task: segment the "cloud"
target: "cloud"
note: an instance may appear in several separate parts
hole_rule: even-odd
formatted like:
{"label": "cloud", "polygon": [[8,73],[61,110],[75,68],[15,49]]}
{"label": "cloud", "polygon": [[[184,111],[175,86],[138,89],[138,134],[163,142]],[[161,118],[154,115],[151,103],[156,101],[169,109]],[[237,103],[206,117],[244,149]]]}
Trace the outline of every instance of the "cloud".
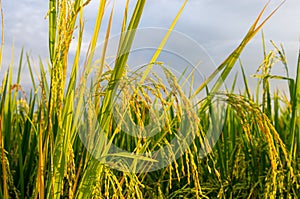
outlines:
{"label": "cloud", "polygon": [[10,46],[14,45],[16,50],[22,48],[23,45],[27,50],[31,50],[36,55],[46,56],[48,48],[47,46],[48,38],[48,34],[47,30],[48,26],[48,22],[44,18],[46,15],[48,8],[47,9],[48,4],[42,1],[24,0],[20,1],[3,1],[3,7],[5,18],[5,34],[6,38],[5,40],[6,46]]}
{"label": "cloud", "polygon": [[[234,0],[190,0],[183,12],[175,28],[175,30],[187,35],[192,38],[205,47],[216,63],[220,63],[240,42],[267,1],[255,0],[240,1]],[[3,1],[3,7],[5,14],[6,49],[14,43],[15,50],[19,50],[24,45],[26,50],[31,50],[34,56],[41,55],[45,60],[48,56],[48,22],[45,18],[48,8],[48,4],[46,1],[24,0],[16,0],[14,1]],[[298,38],[300,34],[300,4],[299,0],[289,0],[284,4],[265,26],[264,30],[267,42],[271,39],[275,41],[284,43],[288,57],[291,61],[291,66],[295,66],[296,59],[298,48]],[[172,22],[183,2],[182,0],[153,0],[147,2],[145,8],[141,21],[140,27],[157,27],[168,28]],[[261,44],[261,36],[258,34],[246,49],[242,57],[245,65],[249,65],[251,73],[258,67],[253,65],[260,62]],[[85,21],[84,48],[87,48],[94,24],[98,7],[98,1],[92,1],[85,9]],[[115,9],[115,13],[112,30],[112,35],[119,33],[124,11],[125,0],[118,0]],[[99,38],[99,44],[103,40],[112,3],[108,8],[103,20],[104,22],[101,28],[101,34]],[[272,0],[267,10],[266,14],[270,13],[281,1],[279,0]],[[129,17],[133,11],[135,1],[131,1],[129,12]],[[76,41],[71,45],[71,52],[75,52]],[[6,50],[4,59],[8,60],[10,51]]]}

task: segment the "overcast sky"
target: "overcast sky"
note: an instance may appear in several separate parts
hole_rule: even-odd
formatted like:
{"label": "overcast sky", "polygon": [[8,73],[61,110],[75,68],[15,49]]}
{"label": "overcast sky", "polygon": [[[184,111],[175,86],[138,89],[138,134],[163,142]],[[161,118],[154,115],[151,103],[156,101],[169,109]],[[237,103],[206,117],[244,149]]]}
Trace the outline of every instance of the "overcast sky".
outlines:
{"label": "overcast sky", "polygon": [[[217,65],[224,60],[229,53],[237,46],[267,1],[260,0],[190,0],[184,10],[175,30],[180,32],[193,39],[203,46]],[[38,54],[46,61],[48,54],[48,22],[45,18],[48,8],[48,1],[44,0],[2,0],[5,19],[5,38],[4,67],[2,70],[6,68],[11,56],[11,48],[14,44],[16,58],[24,45],[26,51],[31,52],[32,56],[37,59]],[[295,74],[295,68],[299,44],[300,28],[300,0],[287,0],[277,13],[272,17],[263,28],[268,45],[272,50],[269,40],[273,40],[278,44],[282,43],[284,45],[290,66],[290,70],[291,74]],[[148,0],[141,20],[140,27],[155,27],[168,28],[179,9],[183,1],[181,0]],[[262,59],[261,34],[258,34],[250,43],[242,55],[242,59],[248,76],[254,73]],[[98,1],[92,0],[91,4],[86,8],[85,18],[86,22],[85,39],[85,46],[87,46],[89,37],[92,33],[93,24],[96,16]],[[114,18],[112,34],[117,34],[119,30],[123,12],[123,7],[125,0],[117,0],[116,12]],[[266,14],[271,12],[281,1],[277,0],[272,0],[267,10]],[[278,73],[284,70],[282,68],[274,70]],[[135,1],[131,1],[131,12]],[[107,20],[109,12],[108,11],[104,19]],[[101,29],[105,31],[105,26]]]}

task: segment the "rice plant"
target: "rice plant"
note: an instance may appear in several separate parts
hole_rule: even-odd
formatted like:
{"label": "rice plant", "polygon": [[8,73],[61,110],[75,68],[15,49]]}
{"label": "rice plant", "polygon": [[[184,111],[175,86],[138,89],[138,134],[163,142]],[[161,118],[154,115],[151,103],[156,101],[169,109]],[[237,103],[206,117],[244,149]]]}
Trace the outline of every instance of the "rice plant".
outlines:
{"label": "rice plant", "polygon": [[[239,93],[234,92],[236,81],[231,85],[231,89],[221,90],[222,85],[234,67],[238,67],[239,57],[245,47],[280,6],[261,21],[267,5],[262,10],[239,45],[195,91],[189,95],[185,94],[183,84],[193,78],[193,72],[182,81],[165,65],[157,60],[170,36],[187,2],[183,3],[156,51],[147,64],[135,70],[131,70],[127,65],[130,52],[146,1],[142,0],[136,1],[133,13],[128,12],[130,1],[126,1],[116,59],[113,65],[109,65],[106,59],[107,47],[113,22],[115,0],[110,8],[106,0],[100,0],[94,27],[88,50],[83,58],[82,46],[84,30],[84,10],[91,0],[49,0],[49,63],[38,62],[39,70],[35,70],[29,54],[22,50],[20,54],[18,67],[12,63],[6,71],[0,87],[0,133],[1,163],[0,198],[295,198],[299,197],[300,163],[299,155],[300,101],[299,97],[300,89],[300,50],[299,52],[296,79],[289,77],[288,64],[283,47],[272,42],[274,48],[268,52],[263,38],[264,57],[254,77],[259,79],[256,90],[250,89],[243,67],[242,60],[240,63],[245,90]],[[96,54],[99,32],[103,25],[103,17],[106,12],[110,15],[105,32],[105,41],[100,55]],[[280,91],[271,92],[270,79],[286,80],[289,87],[289,96]],[[21,84],[22,72],[24,65],[29,69],[32,82],[32,90],[24,90]],[[215,127],[217,107],[213,106],[216,100],[226,105],[222,116],[223,125],[219,128]],[[287,72],[286,76],[272,75],[272,66],[279,62]],[[70,55],[70,46],[74,36],[77,40],[76,53],[73,59]],[[2,22],[2,42],[0,50],[0,70],[2,67],[2,55],[4,40],[4,26]],[[209,132],[218,130],[222,133],[208,141]],[[95,55],[101,58],[98,67],[92,66]],[[153,71],[153,66],[162,69],[163,78]],[[79,71],[80,60],[84,59],[84,71]],[[66,77],[68,66],[71,70],[70,77]],[[13,68],[17,68],[19,73],[13,74]],[[202,91],[206,93],[204,97],[199,95]],[[208,89],[208,84],[213,84],[212,88]],[[118,146],[121,150],[115,150],[114,146]]]}

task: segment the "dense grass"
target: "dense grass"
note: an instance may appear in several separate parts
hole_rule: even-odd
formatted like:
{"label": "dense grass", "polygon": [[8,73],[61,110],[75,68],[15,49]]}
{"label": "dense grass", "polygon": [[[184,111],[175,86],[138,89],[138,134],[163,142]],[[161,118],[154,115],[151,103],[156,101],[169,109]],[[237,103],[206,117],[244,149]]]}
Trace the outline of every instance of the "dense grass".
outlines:
{"label": "dense grass", "polygon": [[[65,0],[60,1],[49,0],[49,65],[45,66],[41,60],[39,64],[39,74],[35,75],[29,56],[22,51],[18,66],[11,65],[4,75],[0,90],[0,133],[1,165],[0,198],[7,198],[246,198],[300,198],[299,188],[300,146],[300,52],[297,66],[289,67],[283,48],[273,43],[274,48],[268,52],[264,43],[264,58],[256,76],[259,80],[256,89],[249,88],[242,64],[240,63],[245,89],[242,93],[234,93],[236,81],[224,91],[219,90],[233,68],[238,66],[238,58],[247,44],[259,31],[276,10],[260,23],[264,10],[259,15],[240,44],[208,78],[189,97],[184,94],[183,87],[169,69],[161,63],[157,63],[157,59],[177,21],[186,2],[183,4],[156,52],[142,70],[130,71],[126,66],[130,50],[146,1],[137,1],[132,16],[128,14],[129,0],[124,9],[124,16],[117,58],[113,66],[108,66],[105,59],[107,43],[104,44],[101,56],[99,66],[94,69],[92,62],[104,13],[108,11],[105,0],[100,1],[93,34],[84,64],[84,71],[79,74],[78,67],[82,56],[81,47],[84,30],[83,16],[84,8],[89,2]],[[150,123],[149,116],[152,112],[156,116],[153,120],[164,118],[164,124],[156,135],[149,138],[131,136],[124,133],[118,121],[127,119],[140,127],[133,133],[139,134],[148,133],[146,126]],[[216,106],[212,106],[216,100],[227,105],[223,117],[222,134],[210,153],[203,157],[202,155],[210,150],[210,146],[205,140],[205,135],[214,130]],[[182,152],[182,156],[163,168],[152,169],[157,165],[150,154],[147,158],[139,154],[152,152],[173,144],[177,146],[177,150],[171,151],[171,159]],[[270,79],[286,80],[289,87],[289,97],[280,91],[271,92]],[[32,89],[24,92],[21,83],[23,65],[29,68],[32,81]],[[281,63],[287,72],[287,76],[273,76],[271,69],[275,63]],[[78,41],[76,55],[72,61],[69,57],[69,47],[75,34]],[[162,68],[167,85],[150,69],[155,65]],[[106,33],[106,40],[110,37],[113,13],[112,7]],[[188,127],[190,135],[194,138],[191,142],[181,136],[181,131]],[[113,144],[132,153],[110,153]],[[295,80],[288,76],[288,68],[298,68]],[[123,157],[113,165],[105,163],[102,159],[107,160]],[[116,112],[115,97],[119,97],[119,104],[123,111]],[[199,93],[203,91],[207,94],[194,104],[193,99],[199,99]],[[67,68],[71,64],[71,77],[67,78]],[[176,136],[180,138],[177,143],[170,142]],[[12,72],[14,67],[18,68],[18,75]],[[208,89],[207,83],[213,83],[212,89]],[[0,57],[2,62],[3,36]],[[132,160],[125,164],[122,158]],[[189,74],[187,81],[193,78],[193,74]],[[119,96],[120,87],[125,92]],[[136,85],[129,84],[136,81]],[[154,108],[158,104],[160,108]]]}

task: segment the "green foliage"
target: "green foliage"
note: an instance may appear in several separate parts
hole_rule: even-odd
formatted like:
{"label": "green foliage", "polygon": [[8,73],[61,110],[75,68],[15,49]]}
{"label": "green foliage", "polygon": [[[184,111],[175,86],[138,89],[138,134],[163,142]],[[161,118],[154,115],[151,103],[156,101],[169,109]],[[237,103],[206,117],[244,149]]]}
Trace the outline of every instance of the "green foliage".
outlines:
{"label": "green foliage", "polygon": [[[79,75],[78,68],[81,55],[81,47],[84,30],[83,16],[84,8],[91,1],[69,0],[49,0],[49,66],[47,71],[42,61],[39,62],[39,74],[34,75],[29,55],[21,52],[16,82],[13,82],[13,62],[5,74],[0,87],[0,159],[1,165],[0,198],[166,198],[300,198],[299,188],[300,174],[300,136],[299,132],[300,124],[300,51],[295,80],[288,76],[288,66],[284,50],[273,43],[274,49],[268,53],[264,43],[264,57],[255,77],[259,79],[255,97],[251,95],[251,90],[241,62],[242,76],[245,87],[244,94],[235,94],[236,77],[230,91],[220,92],[220,87],[226,79],[246,46],[277,9],[259,24],[266,7],[261,12],[240,44],[189,98],[183,92],[183,87],[172,73],[161,63],[155,62],[168,39],[187,1],[182,6],[150,62],[142,70],[130,71],[126,66],[128,57],[143,11],[146,0],[137,1],[132,16],[128,16],[129,0],[126,1],[117,58],[114,66],[106,66],[105,60],[107,43],[103,47],[97,75],[88,89],[88,78],[92,69],[92,62],[103,18],[108,2],[100,0],[94,30],[84,64],[84,71]],[[149,138],[129,136],[121,131],[120,124],[112,117],[114,105],[113,100],[120,96],[120,103],[125,112],[118,112],[118,119],[123,120],[127,117],[133,123],[142,128],[135,133],[152,133],[145,130],[145,126],[150,123],[149,114],[156,114],[157,118],[151,118],[158,121],[163,115],[166,123],[157,134]],[[170,153],[173,159],[181,150],[183,155],[165,168],[151,171],[151,165],[156,160],[138,154],[151,152],[173,144],[171,140],[175,137],[180,137],[180,129],[188,126],[194,139],[190,144],[183,138],[179,139],[178,148]],[[216,98],[227,104],[221,136],[212,151],[204,157],[199,156],[200,149],[204,147],[210,150],[205,138],[215,119],[215,107],[211,104]],[[119,162],[117,166],[124,171],[117,170],[93,157],[92,152],[102,158],[106,158],[110,155],[134,159],[129,166]],[[29,95],[20,86],[24,55],[32,82],[32,89]],[[270,79],[286,80],[290,90],[288,97],[279,91],[271,92]],[[69,46],[75,34],[77,38],[76,54],[72,62],[70,79],[66,78],[69,56]],[[282,63],[287,72],[287,76],[272,76],[272,66],[276,63]],[[168,90],[162,81],[151,69],[154,64],[162,68],[171,91]],[[205,88],[207,92],[206,96],[196,103],[196,112],[189,111],[192,105],[191,100]],[[108,140],[100,136],[88,141],[89,145],[85,146],[82,142],[82,131],[86,132],[86,137],[94,137],[101,128]],[[135,156],[124,153],[108,154],[113,143],[125,150],[135,152]],[[109,40],[114,11],[114,4],[111,11],[105,38]],[[126,91],[133,90],[135,94],[129,99],[117,93],[120,86]],[[137,161],[147,162],[142,172],[136,173],[126,171],[137,169]],[[180,122],[184,121],[184,110],[189,120],[180,127]],[[215,82],[212,90],[208,90],[207,83]],[[162,108],[156,113],[154,107],[157,103]],[[129,83],[139,79],[135,88]],[[96,147],[91,151],[88,146],[104,146],[100,149]],[[2,60],[2,47],[1,45],[0,60]],[[191,73],[188,78],[194,78]]]}

